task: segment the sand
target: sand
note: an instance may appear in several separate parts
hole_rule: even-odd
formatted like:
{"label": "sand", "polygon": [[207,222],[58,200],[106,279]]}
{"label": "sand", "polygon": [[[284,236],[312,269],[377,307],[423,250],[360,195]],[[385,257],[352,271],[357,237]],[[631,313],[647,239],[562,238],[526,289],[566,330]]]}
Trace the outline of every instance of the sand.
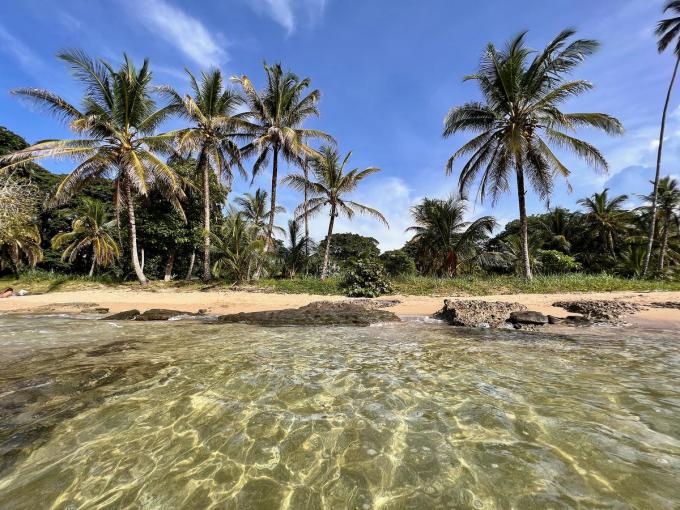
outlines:
{"label": "sand", "polygon": [[[287,294],[256,292],[211,290],[206,292],[198,291],[111,289],[68,291],[0,299],[0,312],[39,313],[78,312],[85,308],[98,306],[108,308],[111,313],[135,308],[141,311],[151,308],[167,308],[193,312],[203,309],[209,313],[216,314],[271,310],[300,307],[314,301],[327,300],[345,300],[344,296],[324,296],[304,294]],[[459,297],[450,299],[478,299],[492,301],[514,301],[526,305],[529,309],[561,317],[569,315],[565,310],[550,306],[556,301],[587,299],[601,299],[631,301],[644,304],[654,302],[671,301],[680,302],[680,292],[607,292],[597,293],[524,294]],[[385,299],[399,299],[402,303],[388,309],[402,316],[427,316],[442,307],[443,297],[419,296],[397,296],[386,296]],[[630,323],[680,328],[680,309],[653,308],[626,318]]]}

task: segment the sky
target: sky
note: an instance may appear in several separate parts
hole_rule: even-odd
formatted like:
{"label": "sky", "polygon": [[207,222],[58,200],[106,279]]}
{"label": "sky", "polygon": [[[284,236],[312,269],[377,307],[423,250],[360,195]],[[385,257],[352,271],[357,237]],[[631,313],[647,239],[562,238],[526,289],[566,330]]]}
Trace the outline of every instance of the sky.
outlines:
{"label": "sky", "polygon": [[[449,108],[480,97],[475,84],[461,79],[475,71],[486,43],[501,45],[520,31],[528,30],[528,45],[540,49],[563,28],[574,27],[581,37],[598,39],[603,47],[574,72],[574,78],[590,80],[596,89],[565,104],[565,112],[601,111],[621,119],[627,132],[614,138],[588,129],[578,134],[601,149],[610,164],[610,174],[600,174],[567,154],[563,159],[572,172],[570,193],[564,180],[557,181],[549,206],[577,207],[576,200],[608,187],[611,193],[635,195],[651,192],[661,111],[674,63],[672,53],[658,55],[652,28],[661,16],[663,0],[490,0],[479,2],[432,0],[417,2],[402,0],[341,1],[337,0],[238,0],[193,2],[186,0],[61,0],[0,1],[0,123],[32,142],[43,139],[71,136],[66,126],[8,93],[14,87],[44,87],[77,103],[82,92],[64,64],[54,56],[62,49],[79,48],[111,62],[120,62],[124,51],[138,61],[149,57],[155,82],[188,91],[185,67],[195,72],[217,66],[228,76],[247,74],[258,87],[263,86],[263,62],[278,62],[302,77],[309,77],[322,94],[319,119],[312,119],[306,126],[324,130],[336,137],[341,152],[353,151],[349,168],[377,166],[383,171],[366,179],[352,198],[383,211],[390,224],[389,229],[367,217],[337,220],[335,232],[354,232],[378,238],[381,250],[398,249],[411,236],[404,230],[412,224],[408,209],[424,197],[444,197],[457,191],[457,171],[446,177],[444,169],[447,158],[469,138],[469,134],[442,139],[442,122]],[[680,176],[680,89],[671,101],[662,173]],[[517,202],[513,189],[496,203],[474,201],[468,217],[493,214],[501,225],[517,217]],[[234,194],[269,187],[272,174],[263,171],[255,182],[236,180]],[[281,187],[279,195],[288,212],[276,221],[281,226],[302,199],[297,192]],[[311,232],[318,240],[326,234],[328,216],[315,217]],[[73,164],[46,160],[41,164],[54,172],[68,172]],[[548,205],[531,195],[528,200],[529,213],[543,213]],[[283,167],[282,174],[297,169]]]}

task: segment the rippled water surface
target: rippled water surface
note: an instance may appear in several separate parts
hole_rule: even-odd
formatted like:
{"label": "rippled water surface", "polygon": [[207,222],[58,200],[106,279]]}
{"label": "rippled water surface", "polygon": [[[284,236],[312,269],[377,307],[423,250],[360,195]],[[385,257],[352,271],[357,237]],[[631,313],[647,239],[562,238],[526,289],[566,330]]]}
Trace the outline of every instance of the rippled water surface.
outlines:
{"label": "rippled water surface", "polygon": [[0,316],[0,509],[84,508],[371,509],[527,509],[560,508],[674,509],[680,507],[680,343],[673,333],[628,330],[580,330],[570,337],[538,333],[469,331],[436,325],[411,323],[365,328],[267,328],[182,321],[163,323],[120,323],[62,318]]}

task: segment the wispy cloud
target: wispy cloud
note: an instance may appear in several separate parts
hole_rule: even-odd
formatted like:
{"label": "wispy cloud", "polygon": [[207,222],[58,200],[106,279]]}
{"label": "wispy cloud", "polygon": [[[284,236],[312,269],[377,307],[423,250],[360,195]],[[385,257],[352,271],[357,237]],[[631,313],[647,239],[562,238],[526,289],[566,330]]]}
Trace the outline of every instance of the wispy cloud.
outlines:
{"label": "wispy cloud", "polygon": [[293,33],[301,21],[312,25],[316,24],[323,15],[326,5],[326,0],[248,0],[251,7],[259,14],[267,15],[284,28],[288,34]]}
{"label": "wispy cloud", "polygon": [[228,61],[228,55],[218,38],[213,36],[201,21],[191,16],[179,8],[163,0],[148,0],[144,5],[144,9],[134,9],[136,13],[150,30],[174,46],[201,66],[218,66]]}
{"label": "wispy cloud", "polygon": [[24,70],[32,74],[38,73],[45,65],[42,59],[23,42],[8,31],[0,24],[0,50],[17,60]]}

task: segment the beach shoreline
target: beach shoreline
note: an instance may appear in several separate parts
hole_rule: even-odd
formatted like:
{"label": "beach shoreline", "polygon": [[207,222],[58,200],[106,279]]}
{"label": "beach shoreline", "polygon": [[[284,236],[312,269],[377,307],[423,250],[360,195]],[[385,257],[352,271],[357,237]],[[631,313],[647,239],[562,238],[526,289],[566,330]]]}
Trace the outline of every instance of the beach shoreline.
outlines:
{"label": "beach shoreline", "polygon": [[[280,293],[221,290],[199,291],[151,290],[121,288],[117,289],[94,289],[37,294],[0,299],[0,313],[34,314],[47,313],[77,313],[97,307],[106,308],[112,313],[133,309],[143,311],[154,308],[174,309],[193,313],[224,314],[277,310],[300,307],[316,301],[345,301],[347,297],[340,295],[287,294]],[[680,302],[680,291],[631,292],[610,292],[535,294],[503,294],[479,296],[454,296],[451,300],[471,300],[517,302],[525,305],[528,309],[559,317],[573,315],[563,309],[551,305],[558,301],[585,300],[609,300],[633,302],[645,305],[656,302],[672,301]],[[400,300],[399,304],[387,308],[399,316],[429,316],[442,307],[444,297],[403,295],[388,295],[378,299]],[[626,322],[636,325],[656,325],[680,328],[680,310],[667,308],[651,308],[626,317]]]}

